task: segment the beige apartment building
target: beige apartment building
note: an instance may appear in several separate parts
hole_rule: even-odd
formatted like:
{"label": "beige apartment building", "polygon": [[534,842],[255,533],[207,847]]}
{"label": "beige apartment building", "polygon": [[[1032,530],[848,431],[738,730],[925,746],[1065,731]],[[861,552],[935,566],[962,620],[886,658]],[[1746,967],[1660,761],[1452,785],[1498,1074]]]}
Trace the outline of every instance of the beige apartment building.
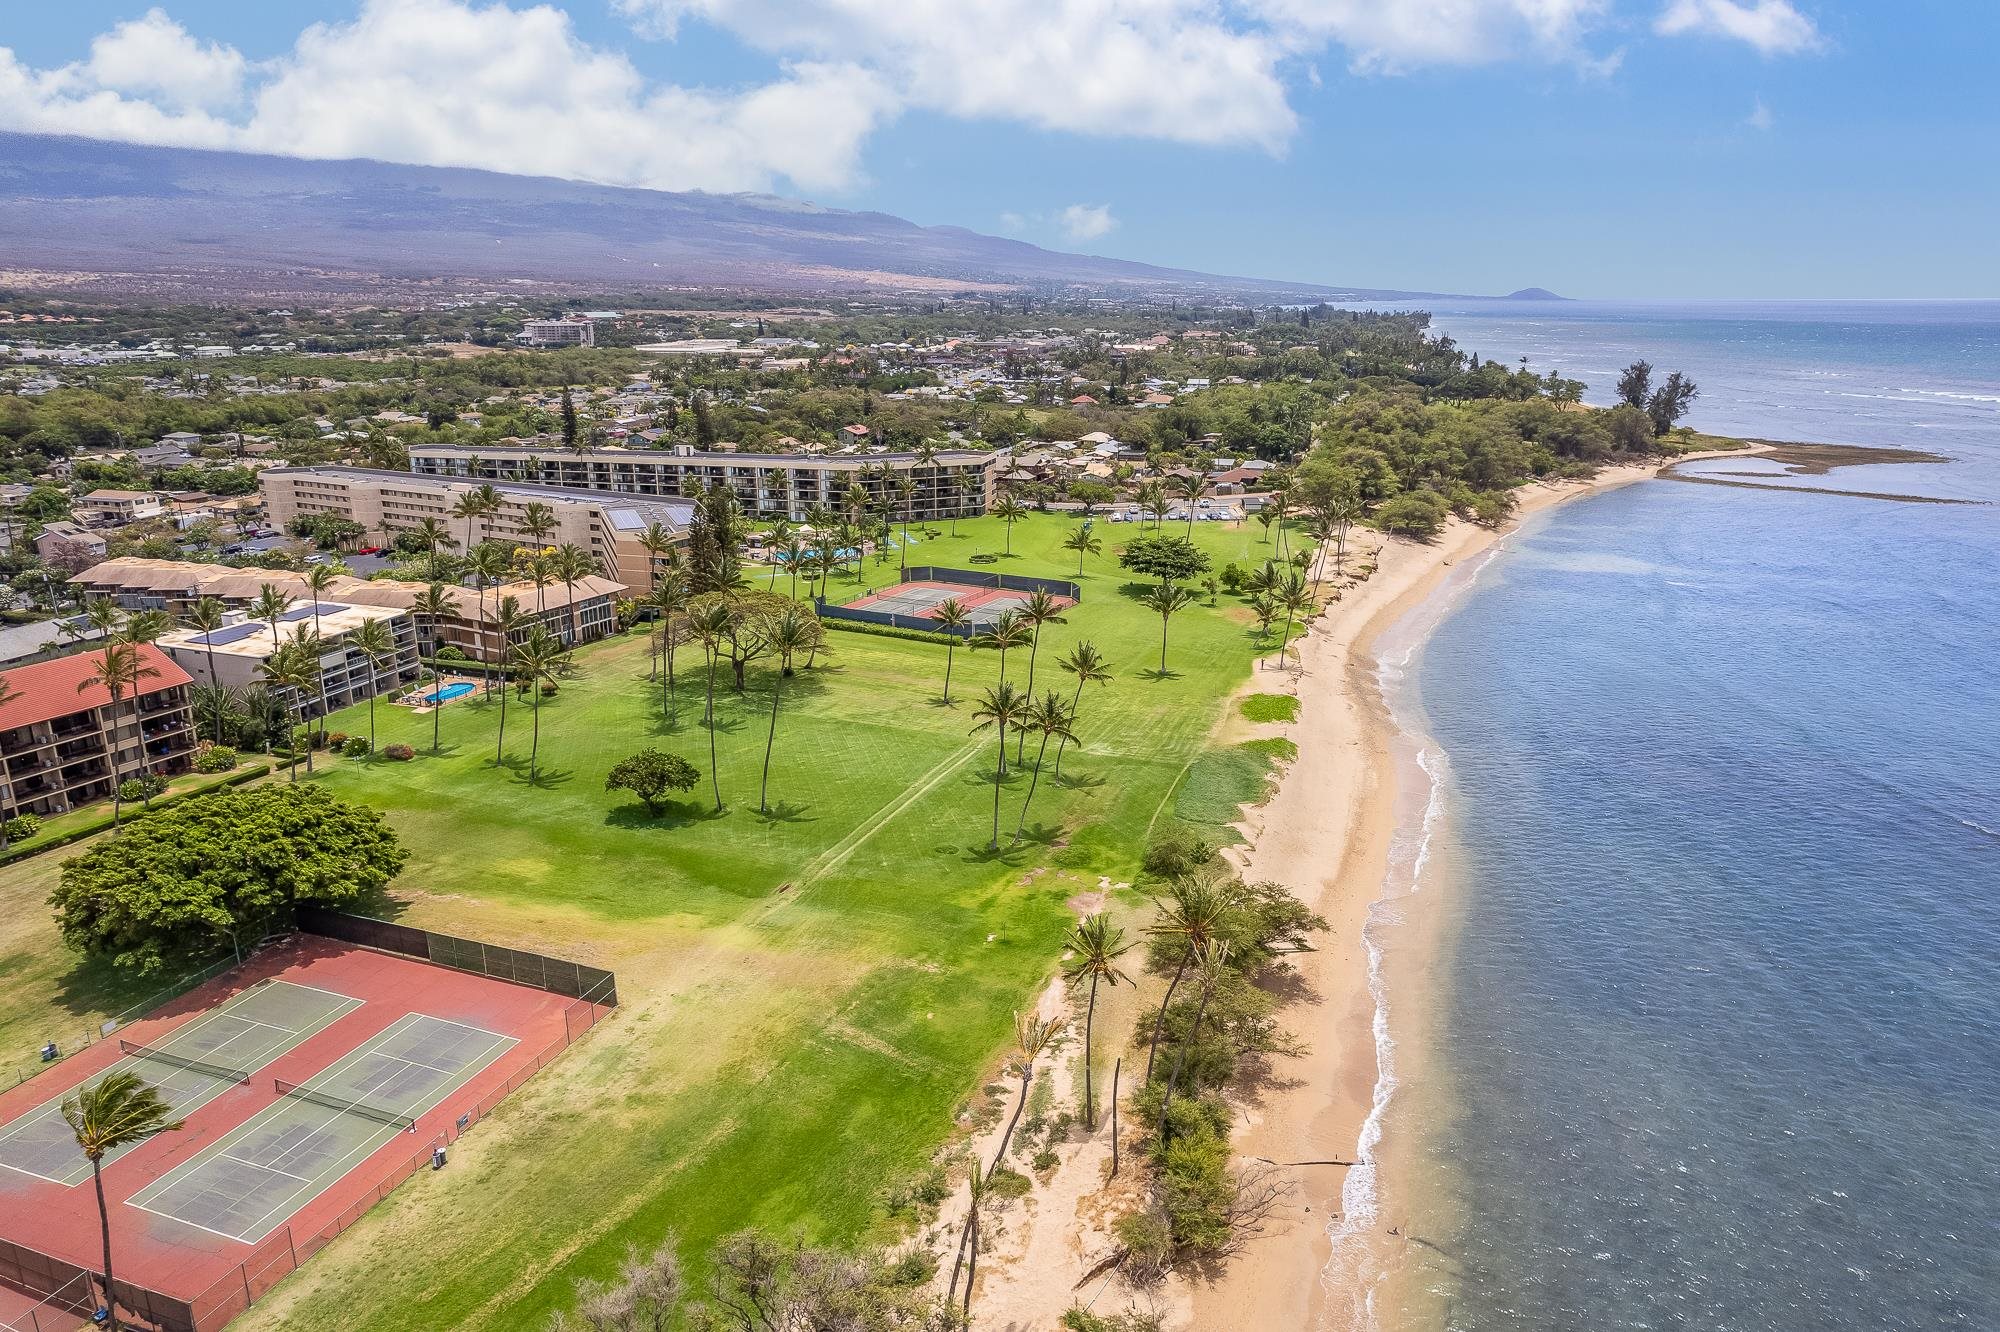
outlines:
{"label": "beige apartment building", "polygon": [[661,450],[606,448],[572,451],[509,446],[418,445],[409,449],[412,472],[420,476],[494,481],[511,480],[645,498],[694,498],[714,484],[729,487],[747,512],[760,519],[804,520],[814,506],[842,509],[850,486],[859,485],[875,508],[900,515],[905,509],[899,483],[906,478],[914,484],[909,503],[913,519],[929,522],[984,514],[992,503],[999,453],[982,450],[940,451],[928,461],[913,453],[764,454],[741,452],[702,452],[683,445]]}
{"label": "beige apartment building", "polygon": [[195,739],[191,709],[190,678],[169,656],[150,644],[138,646],[142,674],[133,691],[114,704],[106,688],[90,681],[103,653],[83,653],[0,672],[9,694],[0,707],[0,819],[27,813],[50,816],[111,797],[116,783],[150,771],[170,775],[187,771]]}
{"label": "beige apartment building", "polygon": [[[689,501],[495,480],[489,482],[503,499],[500,511],[472,521],[469,540],[530,544],[522,525],[529,504],[546,505],[556,528],[544,541],[549,545],[574,544],[593,556],[610,579],[630,587],[652,588],[654,560],[638,538],[654,522],[684,543],[694,508]],[[298,515],[325,513],[352,520],[366,529],[370,540],[386,545],[400,533],[417,530],[427,517],[441,522],[454,542],[463,545],[468,537],[467,521],[451,517],[452,505],[482,482],[363,468],[323,466],[265,469],[258,478],[271,523],[282,528]]]}
{"label": "beige apartment building", "polygon": [[[156,645],[195,680],[235,688],[264,683],[263,666],[302,628],[320,635],[320,689],[298,699],[289,687],[272,688],[288,706],[295,706],[308,719],[378,696],[394,695],[421,678],[417,618],[409,610],[390,607],[307,601],[291,607],[279,618],[275,633],[271,623],[244,618],[209,633],[184,628],[161,636]],[[394,651],[373,662],[353,644],[354,633],[372,620],[386,623]]]}

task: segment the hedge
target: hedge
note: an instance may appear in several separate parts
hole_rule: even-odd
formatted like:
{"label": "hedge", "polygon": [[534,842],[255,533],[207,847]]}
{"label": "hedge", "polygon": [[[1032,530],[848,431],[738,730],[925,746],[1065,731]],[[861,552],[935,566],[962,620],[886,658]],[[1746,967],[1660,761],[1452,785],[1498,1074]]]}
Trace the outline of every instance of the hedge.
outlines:
{"label": "hedge", "polygon": [[824,628],[844,632],[902,639],[939,645],[956,643],[960,646],[967,646],[967,641],[956,636],[853,621],[826,618],[820,621]]}
{"label": "hedge", "polygon": [[[0,867],[95,835],[113,827],[113,817],[108,814],[90,823],[82,824],[41,840],[13,846],[0,855]],[[231,773],[217,782],[154,799],[150,807],[140,805],[119,820],[121,824],[142,818],[154,811],[184,799],[208,794],[229,787],[241,785],[268,774],[272,769],[269,764]]]}

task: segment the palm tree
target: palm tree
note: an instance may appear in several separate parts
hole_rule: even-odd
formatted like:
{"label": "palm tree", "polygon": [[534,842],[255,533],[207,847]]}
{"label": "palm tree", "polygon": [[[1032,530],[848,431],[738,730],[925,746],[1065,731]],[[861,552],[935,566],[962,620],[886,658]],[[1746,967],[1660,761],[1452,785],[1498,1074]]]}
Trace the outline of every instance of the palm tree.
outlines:
{"label": "palm tree", "polygon": [[[1037,588],[1031,594],[1026,604],[1019,611],[1022,621],[1032,627],[1033,634],[1030,646],[1030,666],[1025,688],[1028,698],[1033,698],[1040,632],[1046,623],[1067,623],[1056,600],[1045,589]],[[1021,746],[1025,745],[1025,730],[1021,737]],[[1017,760],[1023,751],[1017,747]]]}
{"label": "palm tree", "polygon": [[1042,1020],[1034,1015],[1016,1012],[1015,1017],[1018,1052],[1016,1069],[1022,1080],[1016,1107],[1001,1140],[988,1173],[989,1180],[1003,1162],[1012,1136],[1027,1100],[1035,1062],[1053,1043],[1060,1031],[1060,1024],[1052,1020]]}
{"label": "palm tree", "polygon": [[264,582],[248,610],[252,618],[270,624],[274,650],[278,647],[280,638],[279,621],[292,605],[293,598],[277,589],[273,584]]}
{"label": "palm tree", "polygon": [[972,1273],[968,1277],[964,1298],[964,1311],[961,1322],[969,1324],[969,1307],[972,1290],[972,1276],[976,1275],[976,1256],[978,1240],[978,1219],[986,1188],[986,1176],[976,1155],[972,1155],[968,1180],[969,1198],[967,1218],[963,1227],[945,1303],[949,1307],[957,1297],[959,1274],[971,1250]]}
{"label": "palm tree", "polygon": [[535,552],[539,553],[559,527],[553,507],[543,502],[530,502],[524,506],[522,516],[518,525],[522,534],[527,537]]}
{"label": "palm tree", "polygon": [[1279,664],[1283,666],[1289,641],[1289,634],[1294,618],[1300,617],[1311,607],[1312,595],[1302,574],[1295,570],[1289,570],[1284,575],[1276,590],[1278,600],[1285,610],[1286,618],[1278,654]]}
{"label": "palm tree", "polygon": [[140,643],[153,643],[174,627],[173,617],[165,610],[154,609],[135,612],[125,621],[121,636],[129,642]]}
{"label": "palm tree", "polygon": [[664,710],[671,726],[677,719],[677,698],[675,680],[675,655],[678,646],[676,616],[686,613],[689,597],[689,578],[680,571],[665,571],[657,576],[652,595],[646,601],[660,612],[662,625],[661,634],[666,667]]}
{"label": "palm tree", "polygon": [[[159,676],[159,671],[146,662],[138,643],[113,638],[97,655],[97,662],[89,676],[76,686],[78,694],[99,686],[109,694],[109,723],[100,722],[100,732],[107,756],[114,799],[114,831],[118,826],[122,803],[119,792],[120,776],[115,732],[118,709],[126,693],[131,692],[136,700],[141,680]],[[141,759],[145,758],[143,728],[140,737]]]}
{"label": "palm tree", "polygon": [[376,738],[375,715],[375,703],[379,688],[376,677],[382,661],[393,659],[397,653],[394,638],[386,620],[370,618],[350,634],[349,645],[365,659],[369,667],[369,751],[374,753]]}
{"label": "palm tree", "polygon": [[1020,724],[1027,712],[1027,699],[1010,683],[1003,680],[995,687],[987,689],[984,697],[974,714],[976,723],[969,734],[997,727],[998,737],[998,768],[994,782],[993,829],[988,850],[997,850],[1001,787],[1007,775],[1006,736],[1009,728]]}
{"label": "palm tree", "polygon": [[499,640],[499,650],[495,664],[501,667],[500,711],[496,749],[496,766],[504,762],[504,737],[507,702],[513,672],[510,666],[514,651],[512,635],[529,622],[516,597],[511,596],[502,597],[496,609],[494,624]]}
{"label": "palm tree", "polygon": [[1024,743],[1026,732],[1033,730],[1042,736],[1030,787],[1023,804],[1013,841],[1018,844],[1024,832],[1026,817],[1038,784],[1047,745],[1052,738],[1060,737],[1067,741],[1075,738],[1071,727],[1072,715],[1054,690],[1047,690],[1040,701],[1030,705],[1019,731]]}
{"label": "palm tree", "polygon": [[659,565],[674,549],[674,537],[670,529],[656,521],[650,521],[635,540],[648,553],[648,572],[650,577],[657,578],[660,572]]}
{"label": "palm tree", "polygon": [[427,549],[429,574],[433,580],[439,577],[438,553],[440,546],[449,547],[456,544],[442,523],[434,517],[425,517],[414,530],[419,539],[423,541]]}
{"label": "palm tree", "polygon": [[[434,627],[434,643],[442,643],[442,622],[459,614],[460,606],[455,596],[442,583],[432,582],[413,600],[412,607],[414,613],[428,620]],[[434,697],[431,701],[434,725],[433,754],[438,753],[441,742],[441,723],[442,701]],[[433,671],[434,680],[439,679],[439,672]]]}
{"label": "palm tree", "polygon": [[1142,516],[1148,514],[1152,514],[1156,530],[1163,519],[1166,502],[1166,494],[1164,484],[1155,478],[1141,483],[1134,492]]}
{"label": "palm tree", "polygon": [[172,1110],[160,1092],[129,1071],[116,1071],[81,1089],[61,1104],[60,1113],[72,1131],[77,1145],[91,1164],[100,1218],[103,1259],[103,1297],[108,1325],[114,1330],[122,1327],[116,1308],[110,1226],[101,1176],[103,1158],[110,1153],[141,1142],[161,1132],[180,1130],[183,1122],[172,1118]]}
{"label": "palm tree", "polygon": [[768,813],[768,779],[783,680],[793,674],[793,661],[796,653],[818,649],[825,634],[817,617],[795,606],[787,606],[771,624],[765,634],[768,649],[779,657],[780,670],[773,682],[773,699],[760,792],[760,812]]}
{"label": "palm tree", "polygon": [[474,522],[488,512],[477,488],[459,496],[450,507],[448,516],[465,519],[465,536],[461,548],[471,551],[473,546],[472,535]]}
{"label": "palm tree", "polygon": [[1086,918],[1072,929],[1065,941],[1065,948],[1076,956],[1065,968],[1065,979],[1072,985],[1088,979],[1089,991],[1086,1013],[1084,1063],[1084,1117],[1087,1131],[1095,1130],[1095,1109],[1091,1064],[1094,1009],[1099,983],[1115,986],[1131,979],[1116,966],[1118,958],[1129,950],[1121,929],[1111,924],[1109,918],[1100,912]]}
{"label": "palm tree", "polygon": [[[10,844],[4,827],[9,817],[7,807],[14,803],[10,775],[6,772],[4,763],[0,763],[0,851],[6,850]],[[20,697],[20,691],[13,687],[4,677],[0,675],[0,709]]]}
{"label": "palm tree", "polygon": [[1016,522],[1028,516],[1029,510],[1010,495],[1003,499],[992,511],[994,515],[1002,519],[1006,526],[1006,543],[1005,554],[1011,557],[1011,538],[1013,526]]}
{"label": "palm tree", "polygon": [[202,633],[217,706],[214,711],[214,742],[220,745],[224,740],[224,726],[221,702],[223,697],[219,684],[212,635],[224,626],[227,612],[223,602],[212,596],[205,596],[198,599],[189,609],[186,620],[189,627]]}
{"label": "palm tree", "polygon": [[544,685],[554,683],[556,672],[568,653],[565,645],[542,625],[536,624],[524,641],[514,647],[512,654],[517,678],[525,681],[531,690],[534,722],[529,785],[534,786],[538,775],[539,717]]}
{"label": "palm tree", "polygon": [[1082,577],[1084,570],[1084,557],[1098,555],[1102,550],[1102,543],[1088,527],[1080,526],[1067,535],[1063,543],[1063,548],[1078,553],[1077,576]]}
{"label": "palm tree", "polygon": [[[312,623],[314,635],[321,635],[319,608],[321,595],[329,591],[336,579],[341,576],[331,565],[316,565],[308,568],[303,576],[308,591],[311,596]],[[323,737],[326,729],[327,705],[323,675],[319,687],[320,717],[320,731]]]}
{"label": "palm tree", "polygon": [[[290,701],[288,749],[292,756],[289,765],[290,780],[296,782],[297,766],[298,731],[304,727],[303,700],[318,689],[321,681],[319,639],[306,625],[299,625],[292,639],[285,642],[265,660],[259,671],[267,685],[286,691]],[[308,772],[313,771],[313,751],[309,734],[304,745]]]}
{"label": "palm tree", "polygon": [[1190,961],[1204,954],[1209,945],[1219,938],[1237,899],[1227,886],[1202,877],[1177,880],[1168,890],[1167,900],[1157,903],[1161,914],[1146,933],[1168,943],[1179,955],[1170,984],[1157,1013],[1151,1038],[1144,1082],[1150,1083],[1167,1010]]}
{"label": "palm tree", "polygon": [[[1073,728],[1079,710],[1081,693],[1086,683],[1106,684],[1113,678],[1103,658],[1090,640],[1084,640],[1076,645],[1069,654],[1058,662],[1060,668],[1076,677],[1076,684],[1069,710],[1070,723]],[[1071,735],[1059,741],[1054,776],[1060,778],[1060,766],[1064,752]]]}
{"label": "palm tree", "polygon": [[1196,503],[1207,491],[1207,482],[1204,476],[1190,469],[1191,474],[1175,477],[1175,488],[1188,502],[1187,537],[1192,540]]}
{"label": "palm tree", "polygon": [[952,536],[956,537],[956,522],[960,512],[971,504],[973,492],[979,483],[974,474],[968,471],[959,473],[956,484],[960,493],[958,503],[954,508],[952,516]]}
{"label": "palm tree", "polygon": [[1152,588],[1143,601],[1148,608],[1162,617],[1162,646],[1160,674],[1163,678],[1168,672],[1167,664],[1168,624],[1172,616],[1193,603],[1197,599],[1191,591],[1178,585],[1166,584]]}
{"label": "palm tree", "polygon": [[946,706],[950,706],[949,688],[955,651],[960,635],[956,632],[970,622],[970,612],[957,598],[947,598],[932,608],[929,617],[949,633],[947,648],[947,669],[945,674],[942,701]]}
{"label": "palm tree", "polygon": [[84,602],[82,619],[85,623],[81,629],[74,628],[70,620],[63,620],[60,625],[60,632],[74,638],[82,638],[94,634],[100,637],[108,637],[116,631],[124,621],[124,613],[114,602],[107,598],[97,597]]}
{"label": "palm tree", "polygon": [[1201,992],[1195,1015],[1177,1050],[1174,1066],[1170,1073],[1159,1111],[1158,1132],[1164,1146],[1169,1136],[1169,1111],[1188,1050],[1194,1044],[1214,993],[1226,975],[1231,945],[1228,939],[1219,939],[1205,945],[1194,961],[1201,981]]}
{"label": "palm tree", "polygon": [[705,718],[710,733],[711,755],[711,776],[716,812],[721,813],[724,807],[720,794],[714,716],[714,679],[720,645],[733,626],[734,616],[730,607],[718,597],[694,609],[690,616],[690,627],[703,644],[707,665],[706,702]]}
{"label": "palm tree", "polygon": [[[836,549],[824,546],[809,558],[810,565],[820,584],[819,599],[823,600],[827,594],[829,577],[839,568],[840,562]],[[858,551],[861,544],[858,535],[847,539],[852,548]],[[857,559],[857,579],[861,576]]]}
{"label": "palm tree", "polygon": [[[474,548],[468,562],[469,571],[473,576],[483,632],[485,595],[489,586],[496,586],[503,582],[510,571],[511,563],[508,552],[493,542],[487,541]],[[489,672],[486,681],[487,693],[493,689],[493,678]]]}
{"label": "palm tree", "polygon": [[573,544],[566,543],[555,552],[551,560],[551,569],[556,581],[563,583],[568,600],[566,615],[569,625],[570,642],[575,643],[580,637],[580,626],[576,612],[575,585],[599,572],[598,562],[588,552]]}
{"label": "palm tree", "polygon": [[530,555],[524,563],[524,571],[527,578],[536,587],[538,620],[545,615],[545,588],[556,579],[552,554],[537,552]]}
{"label": "palm tree", "polygon": [[1011,608],[1000,613],[992,623],[974,635],[970,644],[975,650],[984,648],[997,650],[1000,654],[999,677],[1001,682],[1005,682],[1005,656],[1009,649],[1028,645],[1031,640],[1031,631],[1019,613]]}
{"label": "palm tree", "polygon": [[781,549],[782,561],[790,573],[791,585],[791,595],[795,601],[797,597],[797,585],[800,566],[808,557],[809,548],[801,536],[795,533],[787,537]]}

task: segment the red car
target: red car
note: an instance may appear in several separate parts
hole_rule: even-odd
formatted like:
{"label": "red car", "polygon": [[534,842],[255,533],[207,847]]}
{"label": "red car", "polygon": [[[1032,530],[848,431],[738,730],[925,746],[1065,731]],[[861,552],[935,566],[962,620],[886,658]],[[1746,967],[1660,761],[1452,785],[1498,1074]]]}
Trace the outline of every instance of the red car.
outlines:
{"label": "red car", "polygon": [[357,552],[358,555],[367,556],[377,555],[383,553],[383,548],[378,546],[360,548]]}

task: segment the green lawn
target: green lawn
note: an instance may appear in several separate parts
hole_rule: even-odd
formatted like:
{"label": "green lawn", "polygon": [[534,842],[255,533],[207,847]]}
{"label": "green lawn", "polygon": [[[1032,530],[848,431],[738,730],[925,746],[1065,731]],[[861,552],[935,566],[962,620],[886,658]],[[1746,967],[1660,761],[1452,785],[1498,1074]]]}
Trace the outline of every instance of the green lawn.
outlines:
{"label": "green lawn", "polygon": [[[1036,685],[1064,685],[1055,659],[1081,637],[1110,658],[1116,678],[1082,700],[1083,753],[1065,758],[1062,784],[1043,780],[1028,822],[1029,839],[997,857],[986,850],[991,829],[995,739],[968,735],[974,698],[997,677],[993,654],[960,650],[953,682],[955,707],[938,702],[943,646],[846,632],[831,635],[835,652],[786,683],[772,773],[773,818],[755,808],[774,672],[756,665],[740,698],[718,671],[718,764],[728,813],[710,814],[707,783],[657,821],[603,777],[618,758],[658,745],[709,771],[699,650],[682,650],[679,725],[663,718],[644,637],[623,638],[579,653],[580,672],[543,709],[539,781],[527,775],[530,711],[509,703],[507,763],[494,765],[498,701],[454,703],[441,715],[444,745],[430,753],[431,721],[394,706],[377,707],[379,741],[418,749],[413,762],[337,761],[315,779],[385,811],[414,855],[397,886],[406,920],[450,932],[539,948],[611,965],[619,972],[623,1009],[465,1139],[447,1171],[422,1175],[247,1315],[239,1326],[289,1329],[540,1326],[575,1281],[611,1273],[628,1243],[678,1230],[692,1255],[717,1236],[752,1223],[848,1241],[887,1233],[881,1193],[936,1152],[1011,1035],[1011,1014],[1051,974],[1077,894],[1132,878],[1148,828],[1172,816],[1187,775],[1210,745],[1258,646],[1253,618],[1232,597],[1175,617],[1171,675],[1156,675],[1160,621],[1124,592],[1115,545],[1138,530],[1098,522],[1107,551],[1086,561],[1083,603],[1044,636]],[[1075,520],[1038,515],[1015,526],[1012,559],[973,566],[973,552],[999,552],[1007,543],[996,519],[959,523],[960,535],[919,544],[912,559],[960,567],[1075,576],[1075,557],[1059,548]],[[1256,525],[1196,527],[1196,537],[1221,563],[1261,561],[1268,549]],[[1002,786],[1003,844],[1027,792],[1026,772]],[[1227,760],[1233,782],[1202,783],[1205,808],[1223,788],[1239,788],[1244,757]],[[366,734],[366,708],[342,713],[333,728]],[[871,586],[895,580],[894,566],[866,568]],[[1024,682],[1026,653],[1009,654],[1009,677]]]}

